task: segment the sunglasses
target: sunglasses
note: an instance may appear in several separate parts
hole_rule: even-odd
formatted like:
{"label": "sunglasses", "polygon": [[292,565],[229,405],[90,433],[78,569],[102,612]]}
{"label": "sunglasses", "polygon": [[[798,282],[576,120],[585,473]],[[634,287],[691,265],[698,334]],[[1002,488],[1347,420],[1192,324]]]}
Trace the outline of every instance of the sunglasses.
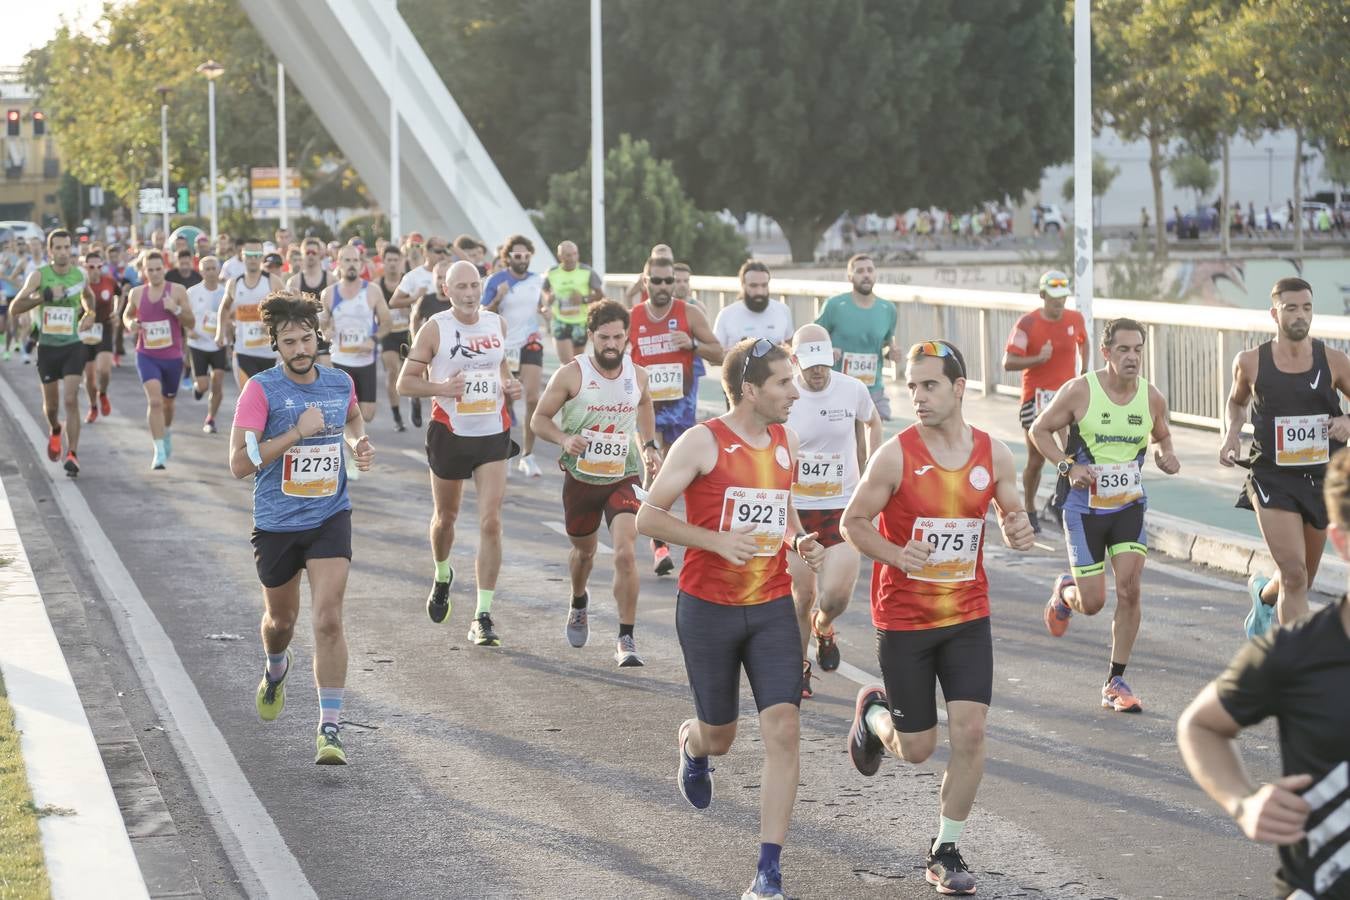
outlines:
{"label": "sunglasses", "polygon": [[1061,279],[1058,278],[1054,279],[1050,279],[1045,282],[1045,286],[1053,288],[1059,288],[1068,287],[1069,283],[1068,279]]}
{"label": "sunglasses", "polygon": [[920,357],[943,358],[953,358],[956,362],[962,378],[966,378],[966,371],[963,363],[950,346],[943,342],[931,340],[914,344],[910,349],[908,355],[911,360]]}
{"label": "sunglasses", "polygon": [[246,250],[242,252],[243,257],[248,258],[261,258],[264,254],[264,252],[260,250],[258,251],[248,251]]}
{"label": "sunglasses", "polygon": [[448,249],[441,247],[436,247],[429,250],[430,253],[438,255],[444,255],[448,253]]}
{"label": "sunglasses", "polygon": [[764,357],[773,349],[775,345],[771,340],[764,338],[759,338],[745,358],[741,375],[741,381],[743,386],[744,384],[749,365],[752,360]]}
{"label": "sunglasses", "polygon": [[649,283],[653,285],[667,285],[674,284],[676,279],[673,277],[660,278],[648,276]]}

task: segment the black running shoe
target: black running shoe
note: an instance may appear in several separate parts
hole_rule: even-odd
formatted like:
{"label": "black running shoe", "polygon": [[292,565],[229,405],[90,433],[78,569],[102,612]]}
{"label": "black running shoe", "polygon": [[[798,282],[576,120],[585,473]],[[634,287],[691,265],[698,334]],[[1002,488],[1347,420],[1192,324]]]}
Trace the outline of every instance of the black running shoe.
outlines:
{"label": "black running shoe", "polygon": [[482,612],[477,615],[466,638],[478,646],[495,647],[500,646],[500,640],[494,629],[492,618],[488,612]]}
{"label": "black running shoe", "polygon": [[857,696],[855,703],[855,714],[848,740],[848,749],[852,762],[860,773],[869,777],[875,775],[880,766],[884,748],[879,738],[872,733],[866,724],[866,714],[869,707],[875,704],[887,705],[887,698],[883,688],[879,685],[863,686]]}
{"label": "black running shoe", "polygon": [[432,622],[439,624],[444,622],[450,611],[449,593],[451,585],[451,581],[444,582],[434,581],[432,590],[428,597],[426,606],[428,614]]}
{"label": "black running shoe", "polygon": [[410,404],[410,417],[412,425],[416,428],[421,428],[423,424],[421,404],[419,400],[413,399]]}
{"label": "black running shoe", "polygon": [[402,419],[400,410],[396,408],[392,410],[392,413],[396,432],[403,432],[407,430]]}
{"label": "black running shoe", "polygon": [[1038,513],[1033,509],[1031,509],[1026,511],[1034,534],[1039,535],[1043,532]]}
{"label": "black running shoe", "polygon": [[954,843],[945,843],[931,850],[927,855],[925,877],[927,882],[933,885],[939,894],[950,895],[971,895],[976,893],[975,879]]}
{"label": "black running shoe", "polygon": [[801,679],[801,699],[807,699],[812,698],[814,694],[812,683],[812,668],[809,660],[803,660],[803,667]]}
{"label": "black running shoe", "polygon": [[76,455],[73,451],[68,451],[64,463],[64,469],[68,477],[74,478],[78,476],[80,471],[80,467]]}
{"label": "black running shoe", "polygon": [[817,660],[822,670],[828,672],[837,671],[841,662],[841,653],[836,640],[836,636],[833,626],[828,634],[824,634],[816,629],[814,616],[812,622],[812,634],[816,640],[817,650]]}

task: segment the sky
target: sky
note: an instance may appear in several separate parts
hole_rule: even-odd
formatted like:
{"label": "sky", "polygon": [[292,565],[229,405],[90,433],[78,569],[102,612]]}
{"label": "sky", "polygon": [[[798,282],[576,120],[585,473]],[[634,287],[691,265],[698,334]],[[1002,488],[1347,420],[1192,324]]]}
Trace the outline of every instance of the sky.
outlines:
{"label": "sky", "polygon": [[[6,16],[4,27],[0,29],[0,67],[19,66],[28,51],[44,44],[53,36],[63,18],[80,29],[97,20],[103,6],[103,0],[44,0],[40,3],[24,3],[22,15]],[[4,0],[5,5],[19,4],[19,0]]]}

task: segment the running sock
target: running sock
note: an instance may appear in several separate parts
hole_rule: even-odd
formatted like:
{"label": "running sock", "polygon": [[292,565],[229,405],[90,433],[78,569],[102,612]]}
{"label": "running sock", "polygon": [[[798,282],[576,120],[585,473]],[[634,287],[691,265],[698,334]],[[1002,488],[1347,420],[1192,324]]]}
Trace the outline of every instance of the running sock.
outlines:
{"label": "running sock", "polygon": [[[1277,604],[1279,595],[1278,584],[1274,578],[1270,578],[1263,587],[1259,595],[1263,604],[1273,607]],[[1272,595],[1267,598],[1267,594]]]}
{"label": "running sock", "polygon": [[586,592],[579,596],[573,596],[571,602],[571,609],[587,609],[589,599],[588,592]]}
{"label": "running sock", "polygon": [[444,560],[435,560],[435,582],[446,583],[450,582],[453,576],[453,571],[449,563],[449,557]]}
{"label": "running sock", "polygon": [[635,624],[621,624],[619,626],[619,637],[632,637],[634,633]]}
{"label": "running sock", "polygon": [[1123,676],[1127,664],[1117,663],[1113,661],[1110,665],[1110,673],[1106,681],[1108,685],[1112,678],[1119,676]]}
{"label": "running sock", "polygon": [[266,653],[267,665],[266,671],[268,679],[273,682],[279,681],[287,672],[287,655],[285,650],[278,654]]}
{"label": "running sock", "polygon": [[62,426],[59,424],[50,426],[50,435],[60,435],[62,432]]}
{"label": "running sock", "polygon": [[318,688],[321,712],[320,727],[330,724],[338,727],[343,700],[344,688]]}
{"label": "running sock", "polygon": [[484,613],[490,613],[495,591],[491,589],[485,589],[479,588],[477,591],[477,606],[475,616]]}
{"label": "running sock", "polygon": [[879,736],[886,723],[894,724],[889,711],[882,703],[874,703],[869,706],[865,712],[864,719],[868,729],[874,736]]}
{"label": "running sock", "polygon": [[153,439],[153,444],[158,455],[165,456],[166,452],[165,441],[162,437],[161,439]]}
{"label": "running sock", "polygon": [[940,826],[938,835],[933,845],[933,849],[944,844],[950,843],[954,845],[959,841],[965,826],[965,821],[958,821],[950,819],[944,816],[940,816]]}
{"label": "running sock", "polygon": [[780,870],[780,859],[782,846],[778,844],[765,842],[760,844],[760,853],[758,867],[758,872],[778,874]]}

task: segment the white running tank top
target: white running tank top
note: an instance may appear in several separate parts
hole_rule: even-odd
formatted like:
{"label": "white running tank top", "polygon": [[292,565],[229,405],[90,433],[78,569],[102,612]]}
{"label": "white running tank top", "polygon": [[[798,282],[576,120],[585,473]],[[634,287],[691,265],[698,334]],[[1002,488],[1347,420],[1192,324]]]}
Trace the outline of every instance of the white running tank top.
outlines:
{"label": "white running tank top", "polygon": [[433,397],[433,417],[447,426],[452,433],[465,436],[493,436],[509,430],[510,422],[501,382],[501,365],[505,356],[502,319],[493,312],[480,309],[477,322],[469,326],[456,318],[453,309],[431,316],[428,321],[436,324],[439,334],[439,347],[431,362],[429,376],[432,382],[443,382],[462,370],[466,376],[465,395],[458,400],[447,397]]}
{"label": "white running tank top", "polygon": [[276,359],[276,354],[271,348],[271,340],[261,319],[259,304],[270,292],[270,280],[266,272],[260,272],[257,284],[251,288],[246,285],[247,275],[241,275],[234,281],[234,297],[231,311],[235,321],[235,350],[238,354],[257,358]]}
{"label": "white running tank top", "polygon": [[[377,350],[373,342],[376,329],[376,321],[368,297],[368,282],[363,280],[356,296],[352,298],[344,298],[340,292],[340,282],[330,285],[329,292],[333,333],[327,336],[331,343],[331,359],[333,363],[351,368],[365,367],[374,364]],[[367,342],[371,343],[371,349],[361,351],[353,348]]]}

